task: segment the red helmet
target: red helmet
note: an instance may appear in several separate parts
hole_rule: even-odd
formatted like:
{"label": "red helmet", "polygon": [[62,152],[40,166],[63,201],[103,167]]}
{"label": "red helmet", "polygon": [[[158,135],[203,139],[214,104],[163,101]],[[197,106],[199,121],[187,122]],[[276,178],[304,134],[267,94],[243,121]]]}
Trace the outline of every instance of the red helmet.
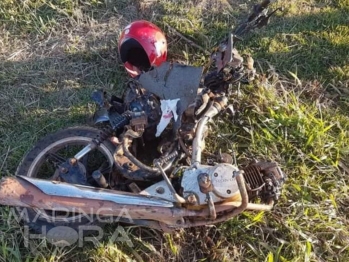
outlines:
{"label": "red helmet", "polygon": [[133,22],[124,28],[119,39],[118,48],[121,59],[124,64],[127,71],[132,77],[139,75],[143,71],[148,71],[152,65],[159,66],[162,62],[166,61],[167,55],[167,41],[162,31],[156,25],[144,20],[141,20]]}

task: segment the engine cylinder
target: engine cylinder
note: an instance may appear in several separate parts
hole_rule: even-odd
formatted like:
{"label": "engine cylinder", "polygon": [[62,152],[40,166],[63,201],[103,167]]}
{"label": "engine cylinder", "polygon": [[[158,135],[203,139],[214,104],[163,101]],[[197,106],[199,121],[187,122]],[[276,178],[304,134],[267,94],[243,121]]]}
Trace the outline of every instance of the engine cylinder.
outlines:
{"label": "engine cylinder", "polygon": [[258,198],[264,203],[268,203],[271,201],[277,201],[281,193],[281,188],[286,178],[284,174],[280,169],[276,163],[272,162],[258,162],[248,166],[243,169],[244,173],[244,178],[247,185],[248,193],[250,200],[254,200]]}
{"label": "engine cylinder", "polygon": [[261,170],[260,166],[254,165],[250,165],[243,169],[244,171],[244,177],[245,181],[249,186],[251,190],[261,187],[264,183],[263,178],[263,174],[261,174]]}

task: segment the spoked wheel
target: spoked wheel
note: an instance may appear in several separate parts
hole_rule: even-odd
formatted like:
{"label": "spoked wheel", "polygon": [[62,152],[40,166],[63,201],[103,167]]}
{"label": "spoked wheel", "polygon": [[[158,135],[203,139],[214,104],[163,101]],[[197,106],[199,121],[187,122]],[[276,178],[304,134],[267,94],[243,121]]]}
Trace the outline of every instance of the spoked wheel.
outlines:
{"label": "spoked wheel", "polygon": [[[26,176],[43,179],[52,180],[57,180],[59,173],[59,166],[71,158],[82,149],[101,134],[100,130],[88,127],[76,127],[58,131],[58,132],[47,136],[42,139],[25,155],[16,172],[16,175]],[[18,208],[17,210],[20,214],[25,224],[38,233],[45,235],[50,240],[55,242],[64,240],[69,242],[75,242],[81,233],[81,226],[85,232],[89,226],[101,226],[96,216],[83,214],[63,212],[56,212],[34,208],[30,209]],[[98,169],[107,177],[112,170],[114,161],[113,154],[116,148],[109,140],[106,140],[92,151],[85,155],[80,161],[86,170],[86,175],[87,181],[92,181],[92,172]]]}

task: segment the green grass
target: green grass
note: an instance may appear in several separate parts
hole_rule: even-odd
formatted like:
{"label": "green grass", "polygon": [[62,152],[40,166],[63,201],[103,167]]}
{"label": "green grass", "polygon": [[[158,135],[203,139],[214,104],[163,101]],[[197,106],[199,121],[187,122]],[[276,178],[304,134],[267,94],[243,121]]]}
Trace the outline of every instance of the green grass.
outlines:
{"label": "green grass", "polygon": [[[228,222],[212,227],[191,229],[163,235],[153,230],[135,227],[124,227],[134,244],[132,248],[123,243],[109,243],[106,235],[100,245],[88,244],[82,248],[77,247],[59,248],[38,240],[31,242],[29,249],[24,246],[23,229],[14,221],[8,222],[9,208],[0,207],[0,261],[247,261],[349,261],[349,234],[348,229],[349,185],[349,98],[349,0],[297,0],[293,1],[279,1],[273,6],[285,6],[285,11],[274,17],[268,27],[251,34],[237,46],[241,54],[251,53],[261,78],[253,84],[236,88],[231,100],[239,114],[232,120],[225,116],[211,127],[212,132],[207,140],[210,150],[235,151],[240,165],[256,157],[278,161],[288,177],[281,199],[275,209],[270,213],[246,212]],[[186,1],[161,0],[147,1],[93,1],[1,0],[0,5],[0,176],[13,175],[22,155],[43,135],[68,126],[87,123],[94,108],[89,97],[92,90],[102,87],[111,93],[120,93],[127,77],[117,57],[117,40],[121,29],[132,20],[139,18],[149,19],[163,28],[167,34],[170,50],[170,58],[201,66],[207,63],[207,55],[170,31],[167,24],[205,49],[210,51],[247,12],[251,2],[218,0]],[[107,232],[111,234],[117,225],[109,225]]]}

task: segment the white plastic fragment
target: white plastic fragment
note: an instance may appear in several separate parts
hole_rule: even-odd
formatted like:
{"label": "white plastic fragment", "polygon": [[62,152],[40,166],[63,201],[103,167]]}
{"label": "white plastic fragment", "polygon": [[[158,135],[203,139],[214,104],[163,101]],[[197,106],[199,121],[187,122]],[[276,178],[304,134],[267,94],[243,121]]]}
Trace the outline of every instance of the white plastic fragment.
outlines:
{"label": "white plastic fragment", "polygon": [[166,127],[167,127],[173,117],[175,121],[176,121],[178,117],[177,112],[177,102],[181,99],[175,99],[171,100],[160,100],[161,104],[161,108],[162,114],[160,121],[157,127],[156,137],[159,137]]}

